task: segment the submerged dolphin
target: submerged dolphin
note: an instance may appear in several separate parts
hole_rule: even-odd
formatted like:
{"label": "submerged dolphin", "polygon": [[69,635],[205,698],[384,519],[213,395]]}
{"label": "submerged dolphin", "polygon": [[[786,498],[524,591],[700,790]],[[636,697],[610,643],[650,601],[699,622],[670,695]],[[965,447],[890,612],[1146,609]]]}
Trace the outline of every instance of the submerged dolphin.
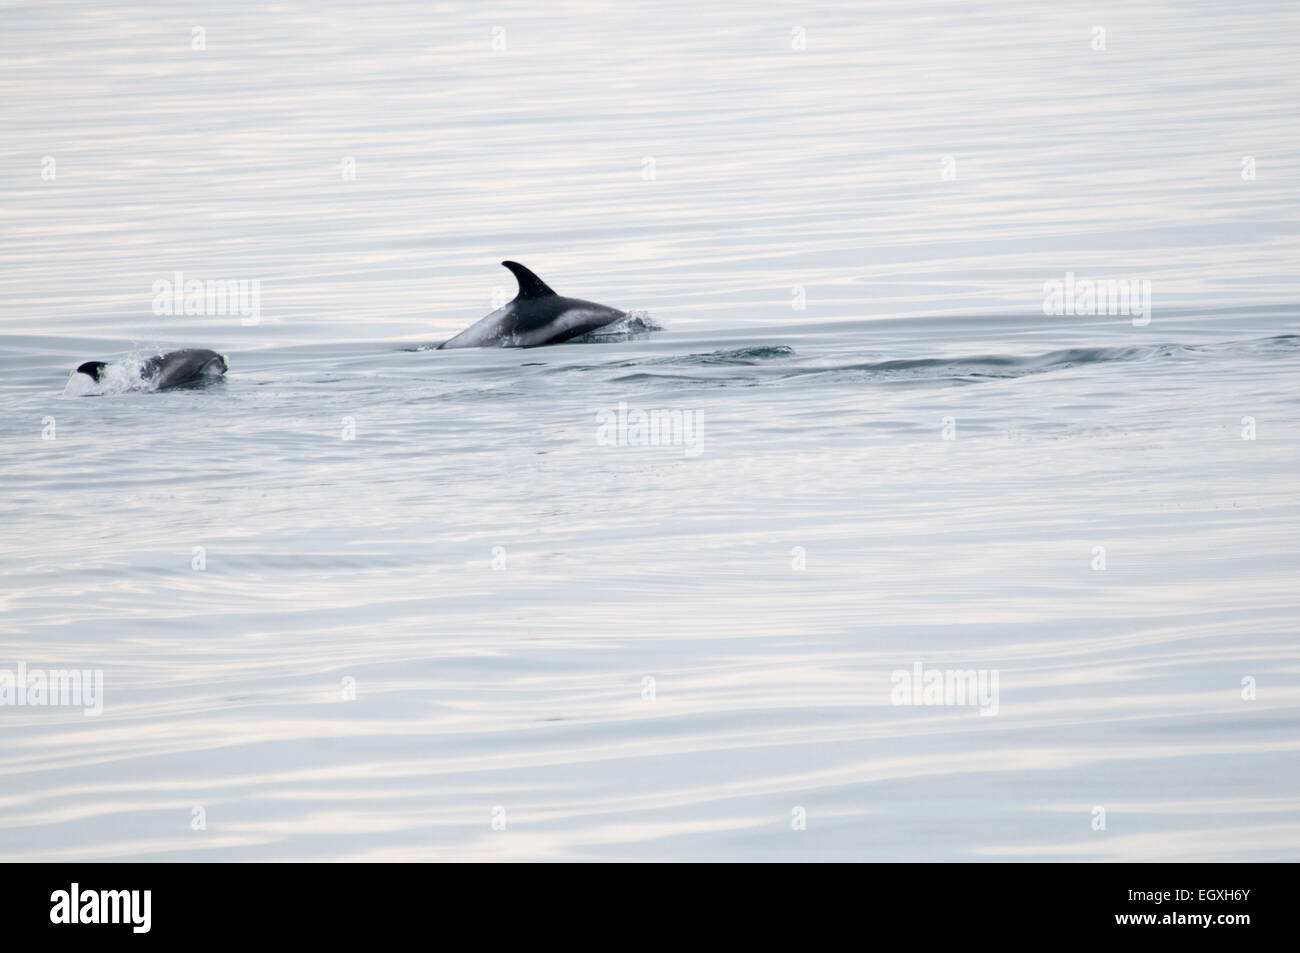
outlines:
{"label": "submerged dolphin", "polygon": [[625,312],[589,301],[559,296],[529,269],[514,261],[503,261],[502,265],[515,274],[519,287],[518,294],[512,301],[486,316],[459,334],[439,345],[439,349],[450,348],[495,346],[502,347],[529,347],[563,342],[605,326],[626,316]]}
{"label": "submerged dolphin", "polygon": [[[154,383],[155,389],[160,390],[202,383],[223,376],[228,369],[228,364],[223,356],[211,350],[188,348],[150,357],[141,364],[139,372],[142,381]],[[101,361],[89,361],[80,365],[76,372],[90,377],[97,382],[101,381],[101,376],[108,363]]]}

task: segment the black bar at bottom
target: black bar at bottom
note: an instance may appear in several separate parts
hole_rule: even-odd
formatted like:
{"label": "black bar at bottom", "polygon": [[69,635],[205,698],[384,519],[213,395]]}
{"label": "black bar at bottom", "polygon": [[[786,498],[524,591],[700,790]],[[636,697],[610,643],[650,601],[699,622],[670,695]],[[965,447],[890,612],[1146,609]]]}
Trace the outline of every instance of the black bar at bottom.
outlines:
{"label": "black bar at bottom", "polygon": [[581,937],[619,944],[638,936],[662,942],[684,938],[675,925],[689,925],[691,940],[783,933],[813,939],[834,927],[870,944],[900,930],[921,942],[1019,936],[1075,938],[1137,936],[1183,943],[1197,935],[1219,944],[1280,934],[1292,922],[1290,865],[1171,864],[1159,865],[987,864],[911,865],[611,865],[448,865],[334,864],[6,864],[8,886],[0,892],[0,919],[6,940],[145,941],[287,939],[297,945],[315,938],[328,943],[402,936],[424,927],[459,945],[446,930],[465,928],[482,941],[517,931],[536,942]]}

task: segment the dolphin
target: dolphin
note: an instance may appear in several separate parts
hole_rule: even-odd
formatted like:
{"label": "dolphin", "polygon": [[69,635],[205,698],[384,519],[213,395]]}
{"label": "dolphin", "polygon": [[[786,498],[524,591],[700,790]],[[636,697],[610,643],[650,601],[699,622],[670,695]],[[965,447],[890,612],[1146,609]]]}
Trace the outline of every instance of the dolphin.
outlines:
{"label": "dolphin", "polygon": [[588,301],[560,296],[529,269],[514,261],[502,261],[502,265],[511,271],[517,279],[519,291],[512,301],[481,319],[459,334],[439,345],[437,349],[492,346],[503,347],[530,347],[560,343],[608,325],[626,316],[625,312]]}
{"label": "dolphin", "polygon": [[[229,368],[225,357],[209,349],[188,348],[150,357],[141,364],[139,374],[142,381],[154,384],[157,390],[201,384],[223,376]],[[101,376],[108,363],[101,361],[90,361],[82,364],[76,369],[77,373],[87,375],[97,382],[102,380]]]}

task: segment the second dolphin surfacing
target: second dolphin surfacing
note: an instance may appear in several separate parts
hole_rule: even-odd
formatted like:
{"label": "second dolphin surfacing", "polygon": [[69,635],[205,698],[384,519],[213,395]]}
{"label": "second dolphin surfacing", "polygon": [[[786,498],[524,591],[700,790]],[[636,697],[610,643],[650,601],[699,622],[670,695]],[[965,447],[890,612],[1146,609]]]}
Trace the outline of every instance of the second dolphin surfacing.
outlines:
{"label": "second dolphin surfacing", "polygon": [[470,347],[529,347],[560,343],[601,328],[626,316],[625,312],[588,301],[560,296],[529,269],[514,261],[503,261],[502,265],[515,274],[519,287],[518,294],[512,301],[486,316],[459,334],[439,345],[438,349]]}

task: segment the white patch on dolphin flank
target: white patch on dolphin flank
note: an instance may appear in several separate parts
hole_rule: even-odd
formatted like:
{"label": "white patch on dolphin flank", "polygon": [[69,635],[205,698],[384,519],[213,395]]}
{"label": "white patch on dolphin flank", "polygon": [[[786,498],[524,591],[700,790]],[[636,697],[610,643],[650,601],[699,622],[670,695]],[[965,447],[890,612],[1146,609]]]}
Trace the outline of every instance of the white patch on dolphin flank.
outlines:
{"label": "white patch on dolphin flank", "polygon": [[529,346],[546,342],[580,327],[609,318],[614,309],[604,309],[585,307],[576,307],[565,310],[545,325],[533,331],[514,336],[513,346]]}

